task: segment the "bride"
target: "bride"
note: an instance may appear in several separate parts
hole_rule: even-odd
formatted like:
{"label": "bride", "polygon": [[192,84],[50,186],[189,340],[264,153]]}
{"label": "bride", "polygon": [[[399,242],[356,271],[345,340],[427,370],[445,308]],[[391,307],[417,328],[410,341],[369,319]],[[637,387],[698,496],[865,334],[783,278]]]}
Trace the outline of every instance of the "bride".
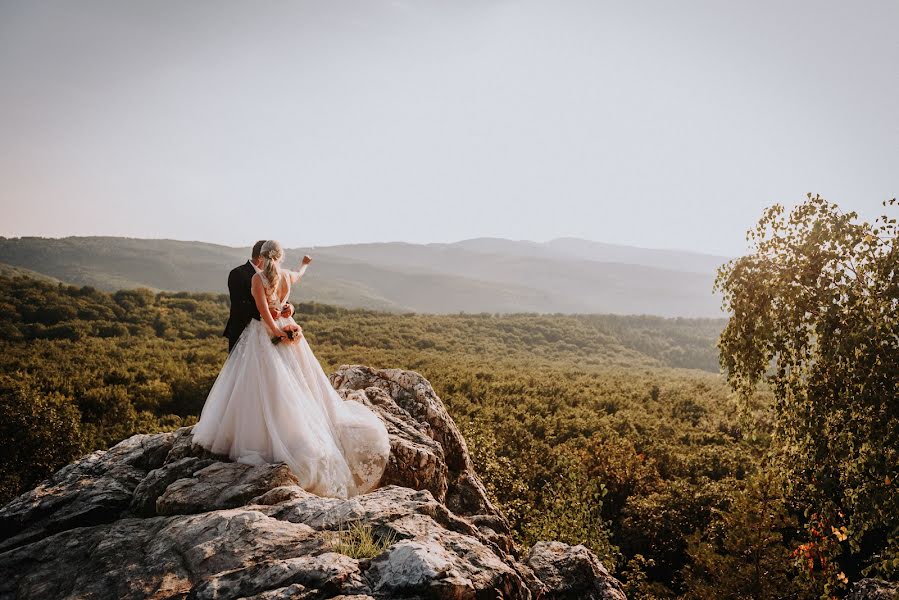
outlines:
{"label": "bride", "polygon": [[344,401],[333,388],[293,318],[279,316],[293,284],[302,273],[282,270],[283,251],[278,241],[270,240],[262,246],[263,268],[252,277],[252,294],[261,317],[250,321],[231,352],[209,393],[193,433],[195,442],[214,453],[227,455],[234,461],[255,465],[272,462],[286,462],[304,489],[318,495],[346,498],[372,490],[377,486],[386,467],[390,449],[386,427],[368,407],[351,400]]}

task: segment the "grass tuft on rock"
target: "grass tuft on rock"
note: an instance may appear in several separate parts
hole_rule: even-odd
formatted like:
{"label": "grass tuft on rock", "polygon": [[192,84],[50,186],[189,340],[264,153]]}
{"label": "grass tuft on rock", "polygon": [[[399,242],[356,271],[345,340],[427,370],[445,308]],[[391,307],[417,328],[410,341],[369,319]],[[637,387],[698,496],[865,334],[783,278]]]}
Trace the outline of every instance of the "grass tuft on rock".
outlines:
{"label": "grass tuft on rock", "polygon": [[396,541],[396,536],[392,532],[385,535],[379,535],[375,534],[370,524],[363,523],[356,521],[347,525],[341,524],[337,532],[337,538],[333,545],[334,551],[348,556],[355,559],[372,558],[382,553]]}

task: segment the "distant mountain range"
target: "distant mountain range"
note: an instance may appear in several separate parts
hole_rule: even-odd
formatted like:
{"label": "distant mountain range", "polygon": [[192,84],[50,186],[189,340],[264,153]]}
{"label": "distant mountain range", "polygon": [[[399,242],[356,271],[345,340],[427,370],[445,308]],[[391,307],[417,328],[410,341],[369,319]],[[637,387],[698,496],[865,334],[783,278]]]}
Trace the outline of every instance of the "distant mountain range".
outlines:
{"label": "distant mountain range", "polygon": [[[374,243],[288,249],[286,263],[295,266],[305,252],[315,259],[300,285],[294,289],[294,300],[394,311],[441,313],[464,312],[503,312],[647,314],[672,317],[721,317],[719,301],[711,292],[716,268],[728,258],[681,251],[645,249],[564,237],[543,243],[492,238],[480,238],[445,244]],[[24,238],[0,238],[0,270],[11,273],[23,269],[71,284],[92,286],[106,290],[141,287],[163,290],[225,293],[228,270],[248,259],[249,249],[186,241],[110,237]]]}

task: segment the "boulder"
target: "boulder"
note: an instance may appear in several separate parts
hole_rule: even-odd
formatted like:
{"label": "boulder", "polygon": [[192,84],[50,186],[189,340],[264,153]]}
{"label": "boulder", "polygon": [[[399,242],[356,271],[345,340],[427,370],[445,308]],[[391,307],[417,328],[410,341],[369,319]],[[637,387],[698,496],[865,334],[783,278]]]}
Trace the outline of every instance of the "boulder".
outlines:
{"label": "boulder", "polygon": [[625,600],[625,595],[619,582],[611,576],[595,555],[582,545],[572,546],[556,541],[536,543],[531,549],[526,562],[536,576],[546,587],[546,600]]}
{"label": "boulder", "polygon": [[174,432],[151,435],[135,435],[117,444],[108,450],[98,450],[63,468],[32,490],[17,497],[0,510],[0,551],[38,539],[59,531],[112,521],[131,505],[134,491],[149,471],[162,465],[175,440]]}
{"label": "boulder", "polygon": [[162,515],[197,513],[245,505],[247,501],[272,489],[286,485],[297,484],[298,480],[284,463],[265,464],[255,466],[231,462],[214,462],[187,477],[178,479],[169,484],[156,501],[156,513]]}
{"label": "boulder", "polygon": [[[445,496],[439,489],[444,485],[429,487],[436,497],[455,513],[470,517],[500,544],[508,542],[509,523],[489,499],[484,486],[474,469],[464,438],[429,382],[418,373],[396,369],[375,369],[361,365],[343,365],[330,377],[335,389],[346,397],[355,392],[363,391],[371,406],[376,407],[384,420],[389,423],[395,417],[434,441],[442,451],[442,462],[446,465],[445,483]],[[404,460],[392,473],[390,482],[405,486],[408,482],[403,479],[417,472],[407,467]],[[396,443],[392,442],[397,458],[415,454],[412,448],[402,448],[412,436],[402,435]]]}
{"label": "boulder", "polygon": [[342,395],[345,399],[359,402],[371,408],[377,412],[386,426],[390,440],[391,450],[386,469],[381,484],[391,484],[418,489],[428,489],[439,501],[445,501],[448,485],[448,471],[444,456],[443,448],[420,428],[403,409],[399,408],[386,392],[377,388],[370,388],[363,391],[344,391]]}

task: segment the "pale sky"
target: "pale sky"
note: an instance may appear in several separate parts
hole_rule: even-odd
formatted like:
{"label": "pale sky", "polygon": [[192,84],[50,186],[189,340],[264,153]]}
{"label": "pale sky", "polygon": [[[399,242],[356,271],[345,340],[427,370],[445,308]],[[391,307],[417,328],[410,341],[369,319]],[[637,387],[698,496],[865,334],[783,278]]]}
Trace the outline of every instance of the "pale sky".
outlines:
{"label": "pale sky", "polygon": [[538,240],[574,236],[605,242],[736,255],[745,249],[744,233],[771,202],[794,203],[813,191],[871,218],[883,201],[899,194],[899,1],[741,1],[459,0],[179,1],[0,0],[0,236],[114,235],[184,239],[244,246],[259,238],[277,238],[290,247],[380,241],[445,242],[483,236]]}

